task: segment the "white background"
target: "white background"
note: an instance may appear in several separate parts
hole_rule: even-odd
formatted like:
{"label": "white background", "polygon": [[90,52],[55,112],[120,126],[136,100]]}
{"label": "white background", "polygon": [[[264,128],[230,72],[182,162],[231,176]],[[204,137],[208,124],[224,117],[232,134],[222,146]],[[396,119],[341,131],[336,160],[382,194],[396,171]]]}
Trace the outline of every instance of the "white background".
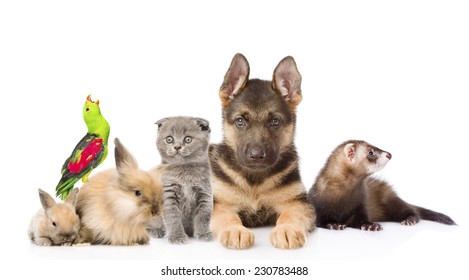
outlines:
{"label": "white background", "polygon": [[[309,266],[309,278],[321,277],[380,278],[434,276],[461,279],[467,277],[468,225],[467,179],[469,151],[467,127],[469,82],[469,9],[464,1],[262,1],[75,1],[3,1],[0,5],[0,20],[1,168],[1,243],[2,273],[52,280],[95,276],[160,279],[159,269],[167,265],[243,267],[252,269],[255,265]],[[202,243],[195,240],[184,246],[171,246],[164,240],[152,240],[149,246],[127,247],[76,247],[42,248],[29,243],[26,233],[30,218],[40,205],[36,189],[40,187],[52,194],[59,179],[62,163],[87,130],[81,115],[83,102],[89,93],[100,100],[101,110],[111,125],[111,141],[117,136],[132,151],[144,170],[157,165],[160,159],[155,146],[156,128],[154,122],[163,117],[178,115],[200,116],[211,121],[213,143],[221,141],[221,109],[217,91],[235,52],[242,52],[250,62],[252,78],[270,79],[274,68],[284,56],[293,55],[303,78],[302,89],[304,98],[298,109],[296,141],[301,160],[302,177],[306,188],[310,187],[328,155],[336,145],[347,139],[363,139],[393,154],[393,158],[379,176],[388,180],[406,201],[448,214],[459,224],[456,228],[425,221],[411,228],[385,222],[383,232],[370,233],[349,229],[341,233],[319,229],[310,235],[305,248],[290,251],[274,249],[267,240],[271,228],[255,229],[256,245],[247,251],[234,251],[223,248],[218,242]],[[113,143],[108,158],[94,173],[113,167]],[[72,263],[56,260],[89,260]]]}

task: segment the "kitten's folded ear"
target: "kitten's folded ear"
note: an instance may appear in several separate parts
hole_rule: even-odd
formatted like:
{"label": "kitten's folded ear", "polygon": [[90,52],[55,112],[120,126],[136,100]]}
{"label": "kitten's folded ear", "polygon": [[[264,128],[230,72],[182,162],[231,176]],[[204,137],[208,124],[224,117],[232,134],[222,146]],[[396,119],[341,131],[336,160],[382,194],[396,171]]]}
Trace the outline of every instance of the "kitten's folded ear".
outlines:
{"label": "kitten's folded ear", "polygon": [[164,118],[162,119],[161,119],[154,123],[158,126],[158,131],[167,120],[168,122],[168,118]]}
{"label": "kitten's folded ear", "polygon": [[209,133],[211,131],[209,125],[209,121],[206,120],[202,118],[194,118],[196,122],[196,124],[200,127],[202,131],[205,131]]}

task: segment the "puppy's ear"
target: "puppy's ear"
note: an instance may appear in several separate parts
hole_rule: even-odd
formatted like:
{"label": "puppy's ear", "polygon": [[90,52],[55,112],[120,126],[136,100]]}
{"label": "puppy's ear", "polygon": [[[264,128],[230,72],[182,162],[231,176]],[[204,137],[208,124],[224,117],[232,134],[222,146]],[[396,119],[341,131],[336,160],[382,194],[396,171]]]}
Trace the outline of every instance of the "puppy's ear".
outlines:
{"label": "puppy's ear", "polygon": [[241,53],[237,53],[233,58],[230,66],[228,70],[225,75],[223,83],[219,91],[219,95],[222,102],[223,107],[227,106],[236,95],[243,89],[247,82],[249,77],[249,65],[247,60]]}
{"label": "puppy's ear", "polygon": [[292,108],[296,108],[296,106],[300,103],[302,99],[301,88],[301,82],[302,78],[297,68],[297,66],[292,56],[288,56],[281,60],[275,69],[273,75],[273,88],[282,95]]}
{"label": "puppy's ear", "polygon": [[119,175],[123,175],[123,172],[128,168],[137,169],[138,167],[137,161],[135,159],[130,153],[123,145],[118,138],[115,138],[114,142],[115,146],[115,161],[117,170],[119,174]]}
{"label": "puppy's ear", "polygon": [[344,148],[344,153],[351,163],[354,159],[355,158],[356,150],[356,144],[354,143],[348,143]]}
{"label": "puppy's ear", "polygon": [[206,120],[202,118],[194,118],[196,122],[196,124],[200,127],[202,131],[206,131],[206,132],[210,133],[209,121]]}
{"label": "puppy's ear", "polygon": [[40,200],[44,210],[46,211],[56,204],[55,200],[46,192],[41,189],[38,189]]}

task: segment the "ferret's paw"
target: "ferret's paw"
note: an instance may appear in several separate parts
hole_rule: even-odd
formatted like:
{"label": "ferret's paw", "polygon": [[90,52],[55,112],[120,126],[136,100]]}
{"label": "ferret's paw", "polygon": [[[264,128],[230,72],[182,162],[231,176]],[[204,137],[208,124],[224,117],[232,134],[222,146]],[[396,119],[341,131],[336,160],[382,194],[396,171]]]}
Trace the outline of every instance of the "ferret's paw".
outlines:
{"label": "ferret's paw", "polygon": [[344,230],[346,229],[346,225],[344,224],[340,224],[334,223],[332,224],[327,224],[327,228],[331,230]]}
{"label": "ferret's paw", "polygon": [[381,225],[377,223],[365,223],[361,225],[361,230],[370,231],[381,231],[383,229]]}
{"label": "ferret's paw", "polygon": [[420,219],[416,216],[410,216],[408,217],[400,223],[403,225],[410,226],[411,226],[416,224],[419,220]]}

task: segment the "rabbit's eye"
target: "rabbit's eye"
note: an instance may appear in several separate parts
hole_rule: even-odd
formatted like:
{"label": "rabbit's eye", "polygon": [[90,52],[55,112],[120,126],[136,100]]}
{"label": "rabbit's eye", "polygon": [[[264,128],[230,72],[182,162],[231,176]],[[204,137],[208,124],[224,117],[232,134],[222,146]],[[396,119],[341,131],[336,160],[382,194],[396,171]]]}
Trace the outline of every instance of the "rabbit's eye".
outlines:
{"label": "rabbit's eye", "polygon": [[135,190],[135,194],[138,198],[139,197],[143,194],[140,193],[142,192],[138,190],[136,192]]}
{"label": "rabbit's eye", "polygon": [[53,220],[52,224],[55,228],[56,224]]}

